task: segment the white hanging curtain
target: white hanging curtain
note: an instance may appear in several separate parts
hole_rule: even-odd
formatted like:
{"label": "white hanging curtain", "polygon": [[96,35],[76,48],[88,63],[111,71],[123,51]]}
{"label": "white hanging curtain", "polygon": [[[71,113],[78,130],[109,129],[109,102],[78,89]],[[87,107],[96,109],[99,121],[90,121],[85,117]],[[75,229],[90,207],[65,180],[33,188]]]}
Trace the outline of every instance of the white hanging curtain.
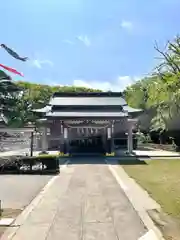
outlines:
{"label": "white hanging curtain", "polygon": [[66,128],[64,128],[64,138],[67,139],[68,137],[68,129]]}
{"label": "white hanging curtain", "polygon": [[111,138],[111,128],[107,128],[107,135],[108,139]]}
{"label": "white hanging curtain", "polygon": [[61,134],[63,134],[63,126],[61,122]]}

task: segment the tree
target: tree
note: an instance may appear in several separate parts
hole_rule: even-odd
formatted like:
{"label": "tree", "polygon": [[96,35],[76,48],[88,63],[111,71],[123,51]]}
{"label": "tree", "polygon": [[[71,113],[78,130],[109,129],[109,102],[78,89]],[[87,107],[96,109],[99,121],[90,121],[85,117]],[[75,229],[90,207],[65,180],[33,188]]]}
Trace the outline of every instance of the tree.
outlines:
{"label": "tree", "polygon": [[[17,104],[18,99],[19,101],[20,93],[21,89],[13,82],[12,81],[11,77],[4,72],[5,71],[0,70],[0,113],[1,115],[5,115],[8,119],[9,118]],[[26,61],[28,58],[21,57],[14,51],[12,49],[8,47],[4,44],[0,44],[0,47],[5,49],[11,56],[17,59],[22,61]],[[23,76],[22,75],[22,74],[15,69],[12,68],[4,65],[0,63],[0,67],[8,71],[9,72]]]}
{"label": "tree", "polygon": [[35,109],[42,108],[48,104],[50,99],[55,92],[87,92],[98,91],[100,90],[95,90],[82,87],[68,86],[52,86],[40,84],[36,84],[27,82],[20,81],[16,83],[16,84],[18,88],[22,89],[22,90],[21,94],[17,95],[15,95],[14,100],[15,98],[16,105],[9,115],[9,125],[15,127],[21,127],[28,123],[28,122],[32,122],[36,123],[36,117],[35,113],[34,115],[32,110]]}
{"label": "tree", "polygon": [[14,100],[15,96],[17,95],[20,90],[20,89],[16,84],[12,82],[11,78],[4,72],[0,70],[0,110],[1,114],[2,114],[6,116],[12,111],[15,106],[16,102]]}
{"label": "tree", "polygon": [[180,104],[180,37],[178,36],[172,41],[168,41],[166,47],[162,52],[156,43],[155,49],[158,53],[160,62],[153,72],[151,76],[145,78],[125,90],[126,94],[127,102],[131,105],[136,108],[140,107],[146,111],[153,109],[151,117],[151,122],[150,129],[154,132],[158,132],[161,137],[164,133],[169,132],[169,127],[171,122],[177,117],[179,118],[180,114],[179,108]]}
{"label": "tree", "polygon": [[156,51],[160,54],[160,64],[156,68],[156,73],[160,81],[157,87],[156,95],[158,103],[157,108],[157,113],[156,117],[152,121],[152,127],[157,128],[158,124],[162,132],[168,130],[168,123],[177,115],[179,110],[180,96],[180,90],[179,92],[180,86],[180,38],[178,35],[172,42],[168,41],[167,45],[164,51],[160,50],[156,43],[155,47]]}

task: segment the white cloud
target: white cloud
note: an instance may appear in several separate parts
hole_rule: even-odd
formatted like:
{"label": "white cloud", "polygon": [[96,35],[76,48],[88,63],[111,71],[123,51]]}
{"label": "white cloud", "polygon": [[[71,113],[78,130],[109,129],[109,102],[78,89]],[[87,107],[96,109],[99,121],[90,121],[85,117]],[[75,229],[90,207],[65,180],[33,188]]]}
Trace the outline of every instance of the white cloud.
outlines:
{"label": "white cloud", "polygon": [[72,41],[67,39],[62,42],[69,44],[69,45],[73,45],[76,44]]}
{"label": "white cloud", "polygon": [[121,26],[122,28],[128,30],[129,31],[133,29],[133,23],[131,21],[123,20],[122,19]]}
{"label": "white cloud", "polygon": [[78,79],[73,81],[73,85],[76,86],[80,87],[84,87],[96,89],[99,89],[103,91],[113,91],[117,92],[125,90],[126,87],[131,85],[132,84],[136,81],[140,79],[141,78],[136,77],[124,76],[120,76],[114,81],[104,81],[106,82],[98,81],[90,81],[82,80]]}
{"label": "white cloud", "polygon": [[143,78],[141,77],[122,76],[118,76],[116,80],[108,81],[100,81],[90,80],[90,81],[82,79],[76,79],[70,82],[68,80],[68,83],[66,84],[59,83],[59,81],[55,81],[50,79],[44,79],[44,84],[48,84],[52,86],[70,86],[83,87],[95,89],[105,91],[109,91],[120,92],[126,89],[126,87],[127,87],[133,84],[137,81]]}
{"label": "white cloud", "polygon": [[48,60],[43,60],[35,59],[33,60],[32,61],[32,65],[37,68],[41,69],[43,66],[44,65],[48,65],[52,67],[54,65],[52,61]]}
{"label": "white cloud", "polygon": [[91,42],[87,35],[80,35],[76,38],[84,44],[84,45],[88,47],[91,46]]}

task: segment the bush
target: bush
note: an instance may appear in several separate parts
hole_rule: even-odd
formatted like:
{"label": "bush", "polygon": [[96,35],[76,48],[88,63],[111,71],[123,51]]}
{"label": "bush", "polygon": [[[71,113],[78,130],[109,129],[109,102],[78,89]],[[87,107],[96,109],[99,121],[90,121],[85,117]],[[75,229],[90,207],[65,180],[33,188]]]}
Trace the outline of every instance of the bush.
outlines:
{"label": "bush", "polygon": [[151,138],[149,134],[145,134],[141,132],[137,132],[136,135],[136,136],[138,143],[150,143],[151,142]]}
{"label": "bush", "polygon": [[44,155],[42,158],[42,155],[39,159],[39,162],[40,160],[45,167],[46,165],[46,170],[55,170],[59,169],[59,160],[57,156],[48,156],[44,157]]}
{"label": "bush", "polygon": [[43,173],[54,173],[59,172],[59,160],[57,156],[55,155],[38,155],[40,156],[30,157],[29,156],[23,157],[15,157],[14,155],[13,159],[6,160],[2,166],[0,166],[0,172],[3,173],[7,172],[18,173],[36,173],[34,172]]}

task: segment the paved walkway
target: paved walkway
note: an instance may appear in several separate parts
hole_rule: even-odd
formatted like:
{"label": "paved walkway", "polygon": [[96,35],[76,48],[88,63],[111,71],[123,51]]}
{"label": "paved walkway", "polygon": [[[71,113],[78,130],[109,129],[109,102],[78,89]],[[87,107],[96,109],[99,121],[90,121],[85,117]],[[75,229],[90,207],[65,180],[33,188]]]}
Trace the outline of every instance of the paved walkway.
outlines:
{"label": "paved walkway", "polygon": [[[83,162],[75,161],[62,170],[60,176],[56,177],[47,191],[45,192],[43,197],[39,203],[22,224],[22,217],[18,218],[14,225],[20,226],[20,227],[12,239],[15,240],[30,240],[34,239],[43,240],[112,240],[136,240],[138,239],[147,232],[143,224],[127,198],[115,179],[112,175],[107,165],[103,162],[96,163],[91,162],[84,164]],[[8,238],[2,238],[3,240]]]}
{"label": "paved walkway", "polygon": [[[53,176],[51,175],[34,175],[14,174],[10,175],[6,174],[0,174],[0,196],[1,204],[2,208],[11,209],[24,209],[41,190],[50,180]],[[27,185],[28,187],[28,192],[27,189]]]}

